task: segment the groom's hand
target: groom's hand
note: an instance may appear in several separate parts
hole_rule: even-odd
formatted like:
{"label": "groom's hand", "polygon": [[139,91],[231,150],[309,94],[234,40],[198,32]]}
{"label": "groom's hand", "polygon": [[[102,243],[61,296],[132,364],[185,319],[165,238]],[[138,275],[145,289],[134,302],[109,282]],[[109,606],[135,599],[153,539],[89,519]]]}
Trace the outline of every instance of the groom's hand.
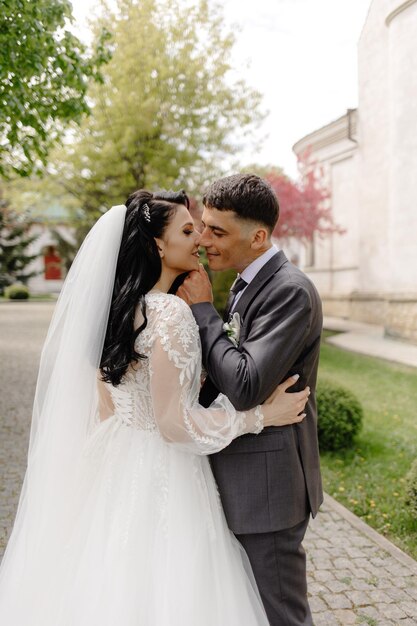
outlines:
{"label": "groom's hand", "polygon": [[203,302],[213,302],[213,296],[211,284],[207,273],[201,263],[198,271],[192,271],[184,281],[178,290],[176,295],[183,299],[188,305],[191,305]]}

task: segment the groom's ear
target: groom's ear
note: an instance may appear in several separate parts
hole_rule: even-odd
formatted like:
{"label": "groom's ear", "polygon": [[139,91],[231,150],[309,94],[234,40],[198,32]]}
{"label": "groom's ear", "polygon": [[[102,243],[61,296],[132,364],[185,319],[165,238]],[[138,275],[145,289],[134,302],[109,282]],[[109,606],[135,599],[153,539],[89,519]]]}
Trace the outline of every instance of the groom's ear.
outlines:
{"label": "groom's ear", "polygon": [[251,248],[254,250],[258,250],[262,248],[269,239],[270,238],[270,234],[267,228],[263,226],[257,226],[252,233]]}

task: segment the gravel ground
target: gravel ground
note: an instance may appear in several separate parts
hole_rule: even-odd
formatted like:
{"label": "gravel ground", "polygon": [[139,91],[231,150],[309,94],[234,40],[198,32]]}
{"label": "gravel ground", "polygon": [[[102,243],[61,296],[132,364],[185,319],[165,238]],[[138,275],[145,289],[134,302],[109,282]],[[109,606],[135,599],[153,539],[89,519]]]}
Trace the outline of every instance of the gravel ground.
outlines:
{"label": "gravel ground", "polygon": [[40,353],[55,303],[35,302],[0,303],[0,482],[0,557],[2,556],[15,514],[25,470],[33,399],[35,390]]}

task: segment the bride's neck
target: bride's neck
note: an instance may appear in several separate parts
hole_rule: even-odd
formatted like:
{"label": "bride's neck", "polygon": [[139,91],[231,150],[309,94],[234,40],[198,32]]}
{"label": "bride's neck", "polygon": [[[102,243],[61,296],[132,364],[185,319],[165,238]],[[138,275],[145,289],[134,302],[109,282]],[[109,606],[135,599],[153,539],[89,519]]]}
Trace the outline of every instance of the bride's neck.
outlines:
{"label": "bride's neck", "polygon": [[160,291],[166,293],[168,293],[169,290],[174,281],[180,273],[174,271],[163,268],[159,280],[155,284],[151,291]]}

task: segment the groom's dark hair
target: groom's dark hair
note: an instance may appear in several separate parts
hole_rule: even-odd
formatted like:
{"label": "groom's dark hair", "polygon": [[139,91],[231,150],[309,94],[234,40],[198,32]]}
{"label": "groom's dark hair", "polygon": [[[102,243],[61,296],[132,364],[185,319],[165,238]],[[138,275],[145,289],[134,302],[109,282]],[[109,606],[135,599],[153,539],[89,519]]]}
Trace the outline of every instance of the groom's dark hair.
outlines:
{"label": "groom's dark hair", "polygon": [[279,219],[279,203],[275,193],[267,181],[254,174],[237,174],[217,180],[209,186],[205,192],[203,199],[204,206],[222,211],[233,210],[240,218],[254,221],[266,225],[271,233]]}

